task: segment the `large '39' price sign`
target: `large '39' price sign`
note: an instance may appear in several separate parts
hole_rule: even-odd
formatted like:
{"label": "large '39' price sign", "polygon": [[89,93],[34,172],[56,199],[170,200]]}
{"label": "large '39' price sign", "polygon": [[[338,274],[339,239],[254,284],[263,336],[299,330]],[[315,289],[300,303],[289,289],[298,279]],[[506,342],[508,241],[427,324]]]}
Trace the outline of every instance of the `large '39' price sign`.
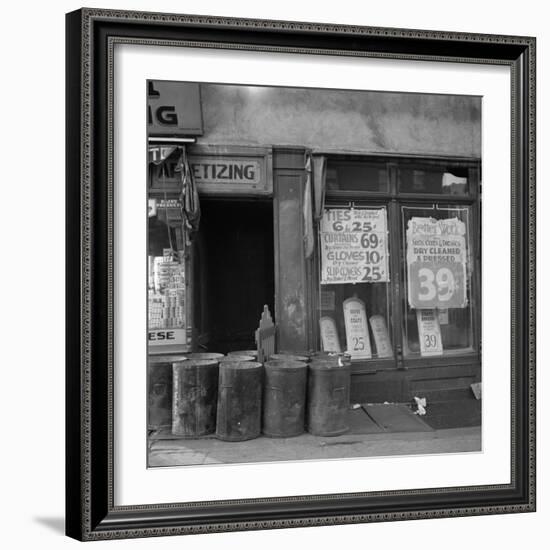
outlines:
{"label": "large '39' price sign", "polygon": [[456,218],[438,220],[431,218],[414,217],[408,222],[407,236],[408,295],[410,308],[422,309],[445,308],[464,308],[467,304],[466,265],[467,259],[465,237],[465,223]]}
{"label": "large '39' price sign", "polygon": [[374,209],[334,208],[324,210],[320,229],[322,266],[321,279],[321,284],[339,284],[369,282],[388,282],[387,223],[386,212],[384,208]]}

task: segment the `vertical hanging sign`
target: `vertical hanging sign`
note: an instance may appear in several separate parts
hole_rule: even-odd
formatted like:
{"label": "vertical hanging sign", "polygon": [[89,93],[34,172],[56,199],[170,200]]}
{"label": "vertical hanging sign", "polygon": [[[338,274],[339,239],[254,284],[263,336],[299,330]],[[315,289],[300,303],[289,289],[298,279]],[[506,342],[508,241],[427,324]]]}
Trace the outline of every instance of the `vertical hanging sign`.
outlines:
{"label": "vertical hanging sign", "polygon": [[320,324],[322,344],[323,351],[330,352],[336,352],[340,353],[341,349],[336,324],[332,317],[323,316],[320,320]]}
{"label": "vertical hanging sign", "polygon": [[360,299],[355,297],[346,299],[343,303],[344,317],[346,334],[347,350],[352,359],[370,359],[372,355],[368,329],[366,311],[364,302]]}
{"label": "vertical hanging sign", "polygon": [[388,331],[384,317],[381,315],[372,315],[369,320],[374,338],[376,349],[377,358],[389,358],[393,357],[393,351]]}
{"label": "vertical hanging sign", "polygon": [[389,282],[387,235],[387,217],[385,208],[375,209],[333,208],[324,211],[320,227],[322,269],[321,270],[321,284],[339,284],[373,282]]}
{"label": "vertical hanging sign", "polygon": [[434,309],[420,309],[416,311],[421,355],[424,356],[435,356],[443,354],[443,350],[439,317]]}

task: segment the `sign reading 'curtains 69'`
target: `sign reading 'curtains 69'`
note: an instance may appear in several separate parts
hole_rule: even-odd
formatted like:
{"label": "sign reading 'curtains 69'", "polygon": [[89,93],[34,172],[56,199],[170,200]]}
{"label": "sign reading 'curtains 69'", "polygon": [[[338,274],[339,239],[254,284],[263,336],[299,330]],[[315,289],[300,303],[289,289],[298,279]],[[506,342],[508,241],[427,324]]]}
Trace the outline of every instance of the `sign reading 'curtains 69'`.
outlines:
{"label": "sign reading 'curtains 69'", "polygon": [[467,258],[465,236],[465,223],[456,218],[438,220],[433,218],[419,217],[414,217],[409,220],[406,233],[407,241],[408,297],[410,307],[418,309],[447,308],[464,308],[467,304],[466,265]]}
{"label": "sign reading 'curtains 69'", "polygon": [[385,208],[375,209],[334,208],[325,210],[321,221],[320,232],[322,265],[321,276],[321,284],[338,284],[372,282],[385,282],[389,280],[388,269],[387,220]]}

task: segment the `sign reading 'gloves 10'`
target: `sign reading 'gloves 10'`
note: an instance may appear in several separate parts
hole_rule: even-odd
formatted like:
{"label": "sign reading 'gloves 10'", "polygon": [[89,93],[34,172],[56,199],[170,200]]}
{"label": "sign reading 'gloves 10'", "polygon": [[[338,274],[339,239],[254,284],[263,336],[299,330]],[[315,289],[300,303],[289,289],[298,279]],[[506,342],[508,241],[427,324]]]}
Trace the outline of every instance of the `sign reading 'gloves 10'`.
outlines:
{"label": "sign reading 'gloves 10'", "polygon": [[335,284],[385,282],[389,281],[387,235],[387,218],[385,208],[374,209],[333,208],[324,211],[321,221],[320,231],[322,264],[321,279],[321,284]]}
{"label": "sign reading 'gloves 10'", "polygon": [[407,239],[408,295],[410,308],[421,309],[444,308],[463,308],[467,306],[466,263],[467,259],[465,235],[466,231],[464,222],[456,218],[438,220],[433,218],[414,217],[409,220],[406,233]]}

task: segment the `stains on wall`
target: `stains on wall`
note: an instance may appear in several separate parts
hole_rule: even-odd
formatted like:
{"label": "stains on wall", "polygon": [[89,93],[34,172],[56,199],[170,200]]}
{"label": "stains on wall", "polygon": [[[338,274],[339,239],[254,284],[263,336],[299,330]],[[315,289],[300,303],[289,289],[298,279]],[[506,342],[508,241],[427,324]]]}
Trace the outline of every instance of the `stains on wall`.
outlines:
{"label": "stains on wall", "polygon": [[286,145],[303,146],[317,150],[378,153],[392,153],[481,157],[481,97],[362,91],[351,91],[207,84],[201,84],[204,136],[198,143],[244,145]]}

